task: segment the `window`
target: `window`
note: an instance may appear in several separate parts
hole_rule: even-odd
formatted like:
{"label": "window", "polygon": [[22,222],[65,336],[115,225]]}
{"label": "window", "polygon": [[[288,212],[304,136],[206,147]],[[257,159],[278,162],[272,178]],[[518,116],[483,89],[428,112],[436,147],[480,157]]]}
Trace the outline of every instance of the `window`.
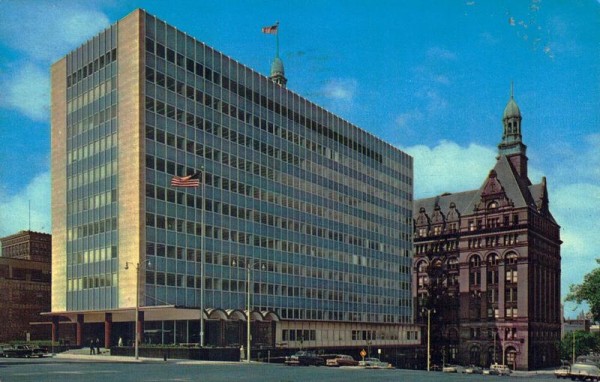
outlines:
{"label": "window", "polygon": [[517,270],[507,270],[506,272],[506,276],[505,281],[508,283],[517,283],[518,281],[518,274]]}
{"label": "window", "polygon": [[475,255],[470,258],[469,263],[469,284],[472,285],[480,285],[481,283],[481,276],[480,269],[481,261],[479,255]]}
{"label": "window", "polygon": [[469,220],[468,223],[469,231],[474,231],[475,229],[475,225],[473,220]]}

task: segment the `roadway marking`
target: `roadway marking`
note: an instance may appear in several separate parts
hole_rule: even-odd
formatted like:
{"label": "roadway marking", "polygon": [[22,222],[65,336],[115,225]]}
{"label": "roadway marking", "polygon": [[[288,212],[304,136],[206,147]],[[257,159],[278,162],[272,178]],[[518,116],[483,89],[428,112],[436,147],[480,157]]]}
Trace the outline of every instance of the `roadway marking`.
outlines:
{"label": "roadway marking", "polygon": [[37,375],[60,374],[77,375],[90,374],[99,374],[118,373],[118,371],[89,371],[85,370],[87,371],[53,371],[26,373],[15,373],[11,375],[20,376],[33,376]]}

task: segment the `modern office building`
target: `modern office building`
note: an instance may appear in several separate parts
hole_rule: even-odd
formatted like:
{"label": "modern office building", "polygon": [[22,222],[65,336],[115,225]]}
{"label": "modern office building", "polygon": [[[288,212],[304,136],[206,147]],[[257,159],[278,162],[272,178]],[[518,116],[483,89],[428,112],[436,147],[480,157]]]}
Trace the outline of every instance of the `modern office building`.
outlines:
{"label": "modern office building", "polygon": [[560,365],[558,344],[561,338],[562,311],[560,297],[561,256],[560,228],[549,210],[549,200],[545,177],[539,184],[532,184],[528,177],[526,147],[522,141],[520,110],[512,95],[503,113],[503,133],[496,164],[479,189],[451,194],[445,194],[415,201],[415,265],[413,285],[416,302],[415,311],[425,327],[429,313],[433,363],[454,362],[487,366],[496,361],[522,371]]}
{"label": "modern office building", "polygon": [[[413,346],[420,343],[419,330],[413,323],[411,284],[412,252],[412,157],[287,89],[282,60],[275,58],[270,78],[256,72],[142,10],[136,10],[52,65],[52,157],[53,265],[52,317],[66,317],[77,325],[78,341],[84,343],[86,325],[103,334],[107,347],[121,337],[128,343],[134,338],[135,307],[139,305],[138,334],[144,343],[200,343],[207,346],[239,346],[246,343],[246,321],[251,318],[252,346],[287,348],[384,347]],[[182,177],[200,172],[199,187],[173,187],[170,182],[174,176]]]}
{"label": "modern office building", "polygon": [[0,332],[0,342],[36,340],[47,340],[50,335],[50,326],[48,321],[44,323],[40,313],[49,311],[50,305],[51,273],[50,269],[51,253],[51,236],[48,234],[30,231],[22,231],[13,235],[0,238],[1,247],[0,266],[0,290],[2,290],[2,297],[0,301],[0,321],[2,325]]}

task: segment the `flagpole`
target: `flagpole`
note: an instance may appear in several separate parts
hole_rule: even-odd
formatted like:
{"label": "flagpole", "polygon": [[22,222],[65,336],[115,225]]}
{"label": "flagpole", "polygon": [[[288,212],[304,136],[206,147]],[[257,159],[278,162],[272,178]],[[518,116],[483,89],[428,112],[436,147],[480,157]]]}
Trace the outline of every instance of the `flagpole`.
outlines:
{"label": "flagpole", "polygon": [[279,22],[277,20],[276,24],[277,26],[276,35],[276,57],[279,57]]}
{"label": "flagpole", "polygon": [[200,218],[201,232],[200,244],[201,260],[201,276],[200,299],[200,348],[204,347],[204,306],[205,272],[205,257],[204,242],[205,230],[204,221],[205,199],[205,195],[204,191],[205,187],[205,173],[204,166],[201,166],[200,168],[202,176],[201,185],[201,214]]}

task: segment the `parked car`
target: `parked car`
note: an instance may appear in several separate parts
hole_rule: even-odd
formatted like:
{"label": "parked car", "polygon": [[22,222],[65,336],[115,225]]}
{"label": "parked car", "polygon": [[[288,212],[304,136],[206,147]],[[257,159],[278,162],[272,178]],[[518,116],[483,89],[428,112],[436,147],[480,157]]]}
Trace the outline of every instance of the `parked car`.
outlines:
{"label": "parked car", "polygon": [[569,377],[573,380],[578,380],[583,381],[587,380],[594,381],[600,381],[600,370],[595,364],[587,363],[575,363],[570,367]]}
{"label": "parked car", "polygon": [[502,365],[495,363],[497,364],[494,364],[490,365],[490,370],[489,374],[492,375],[508,375],[512,372],[508,366],[506,365]]}
{"label": "parked car", "polygon": [[23,357],[28,358],[32,356],[33,352],[31,348],[30,348],[26,345],[14,345],[14,346],[6,348],[3,349],[4,357]]}
{"label": "parked car", "polygon": [[329,366],[335,367],[348,366],[358,366],[359,362],[355,360],[352,356],[343,354],[337,354],[332,358],[328,358],[326,361],[326,365]]}
{"label": "parked car", "polygon": [[382,362],[377,358],[364,358],[364,360],[359,362],[359,366],[362,366],[368,369],[375,369],[390,368],[393,366],[392,365],[386,362]]}
{"label": "parked car", "polygon": [[570,372],[570,366],[564,365],[554,371],[554,373],[555,377],[560,379],[561,378],[569,378]]}
{"label": "parked car", "polygon": [[464,369],[463,373],[468,374],[483,374],[483,372],[482,368],[474,365],[470,365]]}
{"label": "parked car", "polygon": [[43,347],[33,346],[28,346],[32,351],[31,357],[38,357],[42,358],[43,357],[48,353],[48,349]]}
{"label": "parked car", "polygon": [[286,357],[285,364],[289,366],[311,366],[309,365],[320,366],[325,365],[325,360],[313,352],[305,351],[299,351],[292,356]]}
{"label": "parked car", "polygon": [[446,365],[442,367],[442,372],[447,373],[457,373],[458,371],[456,366],[450,365]]}

